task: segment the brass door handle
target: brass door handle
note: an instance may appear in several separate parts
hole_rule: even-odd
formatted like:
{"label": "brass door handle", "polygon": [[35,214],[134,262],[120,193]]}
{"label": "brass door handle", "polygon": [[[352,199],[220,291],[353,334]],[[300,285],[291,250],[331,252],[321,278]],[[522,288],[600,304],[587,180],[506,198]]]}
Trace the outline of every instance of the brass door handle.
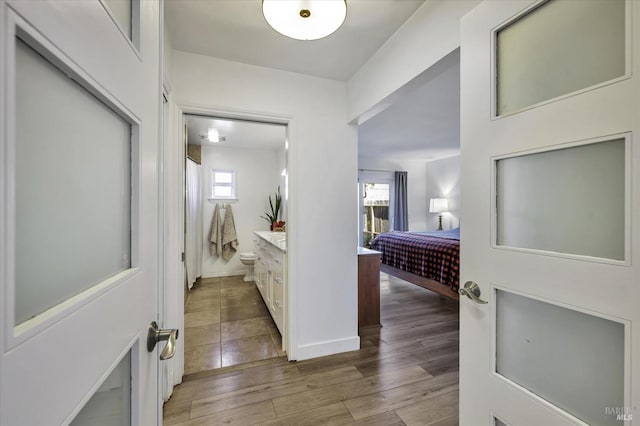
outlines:
{"label": "brass door handle", "polygon": [[160,360],[166,360],[171,358],[174,356],[176,348],[176,341],[179,335],[179,329],[159,329],[157,324],[154,320],[150,325],[147,337],[147,348],[149,352],[152,352],[158,342],[167,340],[167,342],[160,355]]}
{"label": "brass door handle", "polygon": [[464,285],[464,287],[459,289],[458,291],[460,295],[465,295],[469,298],[476,303],[481,304],[487,304],[488,302],[480,298],[481,292],[479,287],[476,282],[471,281],[467,281]]}

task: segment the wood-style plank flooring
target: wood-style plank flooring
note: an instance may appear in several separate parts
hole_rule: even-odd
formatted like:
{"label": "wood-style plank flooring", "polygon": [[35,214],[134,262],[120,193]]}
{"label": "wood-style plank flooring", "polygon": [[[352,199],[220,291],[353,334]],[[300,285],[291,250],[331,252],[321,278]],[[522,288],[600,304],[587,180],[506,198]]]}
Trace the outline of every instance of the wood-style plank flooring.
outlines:
{"label": "wood-style plank flooring", "polygon": [[383,273],[381,277],[381,328],[371,327],[361,330],[361,350],[298,362],[287,362],[285,357],[215,370],[208,375],[195,377],[178,385],[164,409],[164,425],[341,425],[346,424],[371,426],[416,425],[448,426],[458,424],[458,303],[422,288]]}

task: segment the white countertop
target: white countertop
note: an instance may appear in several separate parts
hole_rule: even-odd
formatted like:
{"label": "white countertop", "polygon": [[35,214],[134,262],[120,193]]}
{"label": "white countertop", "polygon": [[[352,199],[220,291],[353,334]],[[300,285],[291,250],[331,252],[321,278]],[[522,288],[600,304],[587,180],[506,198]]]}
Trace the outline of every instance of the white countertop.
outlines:
{"label": "white countertop", "polygon": [[261,231],[253,231],[256,235],[284,252],[286,252],[286,232]]}
{"label": "white countertop", "polygon": [[378,255],[382,254],[382,252],[366,248],[358,246],[357,253],[359,255]]}

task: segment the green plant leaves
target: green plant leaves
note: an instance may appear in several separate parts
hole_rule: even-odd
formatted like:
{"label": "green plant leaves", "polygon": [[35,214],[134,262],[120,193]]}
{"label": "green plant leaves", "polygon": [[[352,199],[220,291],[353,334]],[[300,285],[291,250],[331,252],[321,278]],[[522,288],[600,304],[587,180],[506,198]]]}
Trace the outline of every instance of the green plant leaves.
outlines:
{"label": "green plant leaves", "polygon": [[270,225],[277,221],[279,216],[281,205],[282,198],[280,192],[280,187],[279,185],[275,194],[275,206],[270,194],[268,198],[271,212],[266,212],[260,217],[265,219]]}

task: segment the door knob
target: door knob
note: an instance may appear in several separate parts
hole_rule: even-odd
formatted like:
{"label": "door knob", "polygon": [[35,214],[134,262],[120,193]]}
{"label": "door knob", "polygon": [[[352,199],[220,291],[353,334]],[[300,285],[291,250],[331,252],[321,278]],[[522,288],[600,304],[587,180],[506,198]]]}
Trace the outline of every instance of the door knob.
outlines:
{"label": "door knob", "polygon": [[176,348],[176,343],[179,333],[179,329],[159,329],[157,324],[154,320],[150,325],[147,338],[147,348],[149,352],[152,352],[158,342],[167,340],[167,342],[160,355],[160,360],[166,360],[171,358],[174,356]]}
{"label": "door knob", "polygon": [[467,281],[464,285],[464,287],[459,289],[458,291],[460,295],[465,295],[469,298],[476,303],[481,304],[487,304],[488,302],[484,300],[480,299],[481,292],[479,287],[476,282],[471,281]]}

